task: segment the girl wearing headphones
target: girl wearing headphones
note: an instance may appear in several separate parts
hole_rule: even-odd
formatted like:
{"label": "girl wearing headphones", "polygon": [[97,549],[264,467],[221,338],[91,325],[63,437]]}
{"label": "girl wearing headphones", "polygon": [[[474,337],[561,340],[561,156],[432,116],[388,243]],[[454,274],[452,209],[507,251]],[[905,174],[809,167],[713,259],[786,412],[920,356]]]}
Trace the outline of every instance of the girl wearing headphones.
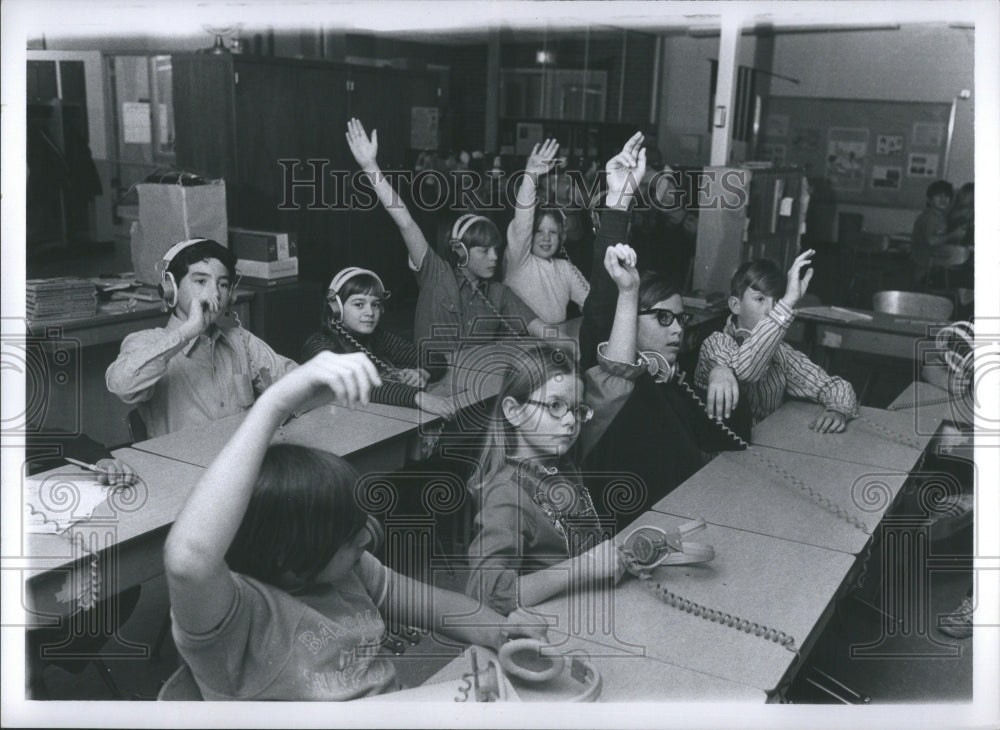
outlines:
{"label": "girl wearing headphones", "polygon": [[572,354],[544,342],[529,341],[519,346],[518,357],[507,365],[486,433],[476,470],[468,485],[478,507],[474,538],[469,547],[469,576],[465,592],[502,614],[508,615],[520,607],[534,606],[570,587],[583,591],[604,581],[618,582],[624,569],[617,557],[618,551],[605,533],[590,494],[568,453],[593,412],[583,401],[583,386]]}
{"label": "girl wearing headphones", "polygon": [[400,689],[400,680],[390,659],[378,655],[388,622],[429,628],[435,636],[499,648],[508,633],[545,640],[546,628],[522,613],[506,619],[457,593],[417,583],[385,567],[369,551],[375,535],[374,520],[359,508],[354,490],[361,476],[342,458],[327,452],[286,444],[268,446],[277,428],[293,411],[323,395],[347,406],[368,401],[369,392],[381,382],[375,367],[361,352],[342,356],[323,351],[264,393],[190,493],[165,542],[164,558],[176,646],[205,700],[348,700]]}
{"label": "girl wearing headphones", "polygon": [[106,370],[106,387],[127,404],[137,404],[150,438],[245,411],[268,386],[297,365],[293,360],[278,355],[262,340],[243,328],[228,308],[235,298],[236,259],[231,251],[212,239],[191,239],[172,246],[160,263],[161,293],[171,312],[165,327],[132,333],[123,340],[119,356]]}
{"label": "girl wearing headphones", "polygon": [[383,383],[371,391],[371,400],[376,403],[419,409],[449,419],[455,415],[454,403],[448,398],[440,397],[422,390],[432,375],[429,371],[418,367],[418,352],[413,343],[379,326],[388,292],[376,272],[356,267],[350,267],[338,273],[331,281],[319,331],[308,338],[303,346],[301,360],[305,362],[324,350],[339,353],[364,352],[376,366]]}
{"label": "girl wearing headphones", "polygon": [[427,339],[464,339],[473,336],[481,340],[527,333],[537,337],[544,336],[544,322],[509,288],[493,279],[499,258],[498,250],[502,241],[495,225],[483,215],[462,215],[451,229],[446,261],[429,246],[424,235],[381,171],[376,160],[378,145],[377,131],[373,130],[370,139],[359,120],[350,119],[345,136],[354,157],[371,182],[380,201],[399,228],[409,253],[409,266],[416,274],[420,290],[415,316],[414,335],[417,342]]}
{"label": "girl wearing headphones", "polygon": [[549,173],[560,145],[553,139],[549,139],[540,145],[535,145],[526,163],[524,176],[516,194],[514,217],[508,228],[505,256],[505,283],[527,303],[546,324],[558,324],[566,321],[567,305],[572,301],[582,308],[590,289],[589,283],[568,258],[565,251],[566,217],[561,208],[536,206],[536,190],[539,178]]}

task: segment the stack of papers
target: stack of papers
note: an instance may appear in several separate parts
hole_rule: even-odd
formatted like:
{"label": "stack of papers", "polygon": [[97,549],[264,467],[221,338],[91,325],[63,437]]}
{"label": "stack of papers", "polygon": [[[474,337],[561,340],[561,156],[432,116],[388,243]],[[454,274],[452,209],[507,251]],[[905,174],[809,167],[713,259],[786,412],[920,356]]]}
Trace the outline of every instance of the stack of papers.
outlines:
{"label": "stack of papers", "polygon": [[97,307],[95,284],[89,279],[77,277],[60,277],[49,279],[27,279],[26,284],[26,312],[29,320],[56,318],[77,318],[95,315]]}
{"label": "stack of papers", "polygon": [[107,496],[107,488],[99,483],[91,473],[67,472],[48,473],[43,479],[27,478],[23,481],[24,497],[24,529],[26,533],[60,534],[76,522],[90,518],[97,506],[104,502]]}

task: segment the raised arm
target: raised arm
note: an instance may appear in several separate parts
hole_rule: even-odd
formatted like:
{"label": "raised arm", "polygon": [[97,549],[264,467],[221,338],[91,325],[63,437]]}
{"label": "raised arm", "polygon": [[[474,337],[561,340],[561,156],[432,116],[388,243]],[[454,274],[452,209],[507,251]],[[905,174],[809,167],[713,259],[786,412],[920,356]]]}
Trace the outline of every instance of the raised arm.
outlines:
{"label": "raised arm", "polygon": [[281,422],[301,404],[326,392],[343,403],[368,402],[369,389],[381,383],[374,365],[362,354],[340,355],[322,353],[304,365],[291,371],[263,393],[231,439],[204,473],[187,500],[169,534],[164,549],[164,559],[173,614],[180,626],[189,633],[205,633],[220,623],[232,605],[235,589],[225,561],[225,555],[243,519],[271,437]]}
{"label": "raised arm", "polygon": [[605,250],[604,267],[618,288],[618,300],[611,332],[604,355],[612,361],[632,364],[636,358],[637,325],[639,290],[639,275],[636,267],[637,259],[635,251],[625,244],[618,244]]}
{"label": "raised arm", "polygon": [[382,173],[376,161],[378,146],[377,130],[373,129],[370,139],[359,119],[352,118],[348,123],[345,136],[354,157],[371,182],[380,201],[400,230],[412,261],[419,267],[428,248],[428,244],[422,232],[405,205]]}
{"label": "raised arm", "polygon": [[505,253],[508,267],[515,266],[527,259],[531,251],[538,179],[550,170],[559,148],[557,141],[553,139],[548,139],[540,145],[536,144],[527,160],[523,176],[515,196],[515,215],[508,228],[508,246]]}

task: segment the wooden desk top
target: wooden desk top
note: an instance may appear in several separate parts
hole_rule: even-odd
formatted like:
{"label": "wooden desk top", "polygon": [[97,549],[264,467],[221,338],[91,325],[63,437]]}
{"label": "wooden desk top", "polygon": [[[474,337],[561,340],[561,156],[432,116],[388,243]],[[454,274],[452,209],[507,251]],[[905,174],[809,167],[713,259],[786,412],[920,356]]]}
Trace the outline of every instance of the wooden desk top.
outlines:
{"label": "wooden desk top", "polygon": [[[293,420],[275,434],[272,443],[292,443],[325,450],[346,457],[394,438],[415,431],[416,423],[331,405],[314,409]],[[135,449],[156,454],[206,468],[233,435],[246,414],[236,414],[203,426],[186,429],[134,444]]]}
{"label": "wooden desk top", "polygon": [[[930,439],[929,435],[914,433],[913,415],[866,407],[860,407],[861,418],[850,420],[845,432],[837,434],[819,434],[809,430],[808,425],[822,410],[822,405],[800,401],[789,401],[753,428],[752,444],[893,470],[906,474],[913,468]],[[911,441],[920,448],[902,444],[902,440]]]}
{"label": "wooden desk top", "polygon": [[[697,701],[764,703],[768,697],[763,691],[646,657],[634,655],[618,655],[601,645],[557,632],[550,632],[549,639],[564,652],[586,655],[601,675],[602,688],[598,702],[654,701],[667,702]],[[531,684],[512,676],[507,677],[521,702],[558,702],[579,694],[583,686],[565,672],[550,682],[539,684]],[[471,670],[470,648],[466,650],[425,682],[423,687],[461,679],[463,674]],[[476,647],[479,666],[483,666],[485,657],[496,658],[496,653],[490,649]],[[443,701],[453,701],[451,696],[443,697]]]}
{"label": "wooden desk top", "polygon": [[[700,617],[663,603],[648,592],[645,582],[627,575],[616,588],[577,594],[565,592],[529,610],[545,617],[556,629],[621,652],[637,654],[766,691],[773,691],[796,660],[795,653],[773,642]],[[721,526],[709,525],[690,539],[714,546],[716,557],[711,563],[692,566],[663,566],[654,570],[652,582],[661,581],[681,598],[788,633],[801,648],[824,618],[832,599],[854,562],[852,555]],[[650,511],[631,526],[652,525],[671,529],[687,518]]]}
{"label": "wooden desk top", "polygon": [[[748,451],[723,453],[653,506],[656,511],[702,519],[712,523],[857,555],[863,551],[882,516],[892,503],[907,478],[904,473],[755,445]],[[773,470],[767,462],[773,462],[792,477],[797,478],[865,526],[868,533],[823,507]]]}
{"label": "wooden desk top", "polygon": [[[128,448],[113,451],[113,456],[129,464],[140,478],[134,487],[119,494],[112,492],[106,502],[98,506],[90,519],[78,522],[62,534],[24,534],[26,554],[31,556],[36,567],[29,575],[33,575],[71,563],[80,556],[75,554],[71,541],[73,531],[86,531],[90,525],[96,530],[112,530],[114,535],[113,544],[101,544],[102,549],[121,544],[170,525],[176,517],[189,493],[205,469],[169,458]],[[88,472],[84,473],[77,467],[67,465],[33,476],[38,479],[65,474],[68,482],[76,475],[89,480],[93,476]]]}

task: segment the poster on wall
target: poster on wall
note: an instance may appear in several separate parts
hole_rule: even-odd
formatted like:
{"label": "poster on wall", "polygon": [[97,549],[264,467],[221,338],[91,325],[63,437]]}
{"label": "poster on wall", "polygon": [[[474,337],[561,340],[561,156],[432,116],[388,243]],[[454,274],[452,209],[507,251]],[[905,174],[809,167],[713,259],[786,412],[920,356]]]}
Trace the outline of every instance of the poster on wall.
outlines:
{"label": "poster on wall", "polygon": [[826,162],[826,175],[834,189],[848,191],[861,191],[864,187],[864,174],[869,134],[868,128],[831,127],[829,132]]}
{"label": "poster on wall", "polygon": [[911,142],[912,147],[937,148],[943,143],[944,133],[944,124],[937,122],[917,122],[913,124]]}
{"label": "poster on wall", "polygon": [[909,155],[907,170],[907,174],[912,177],[937,177],[938,173],[938,165],[939,155],[935,154],[919,153],[914,153]]}
{"label": "poster on wall", "polygon": [[879,134],[876,139],[876,155],[881,156],[898,156],[902,155],[904,139],[902,135],[893,135]]}
{"label": "poster on wall", "polygon": [[874,189],[899,190],[902,178],[902,168],[894,166],[884,166],[876,165],[872,167],[871,186]]}

